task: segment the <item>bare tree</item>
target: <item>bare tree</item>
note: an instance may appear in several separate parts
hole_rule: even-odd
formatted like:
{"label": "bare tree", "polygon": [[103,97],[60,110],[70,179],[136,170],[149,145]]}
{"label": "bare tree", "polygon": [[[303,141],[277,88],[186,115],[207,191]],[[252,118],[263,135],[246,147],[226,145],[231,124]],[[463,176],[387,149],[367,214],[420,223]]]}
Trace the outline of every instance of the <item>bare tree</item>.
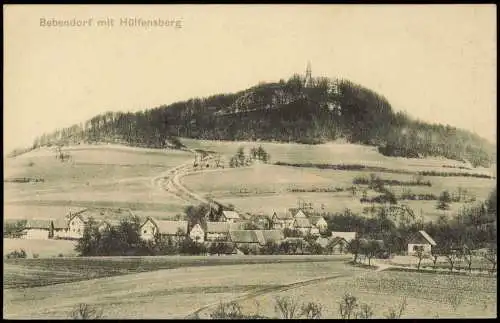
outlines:
{"label": "bare tree", "polygon": [[454,268],[455,263],[461,258],[460,252],[452,248],[447,248],[444,253],[445,256],[450,266],[450,272],[452,272]]}
{"label": "bare tree", "polygon": [[461,257],[464,259],[467,264],[468,268],[468,272],[471,273],[472,269],[473,253],[471,249],[468,246],[464,245],[460,252]]}
{"label": "bare tree", "polygon": [[491,244],[487,249],[485,252],[481,253],[481,256],[492,264],[490,271],[492,273],[496,270],[497,260],[497,248],[496,244]]}
{"label": "bare tree", "polygon": [[425,254],[423,246],[415,246],[415,250],[414,248],[415,253],[414,256],[418,258],[417,270],[420,270],[420,268],[422,260],[425,256]]}
{"label": "bare tree", "polygon": [[275,300],[275,311],[280,315],[282,319],[291,319],[298,318],[299,314],[299,305],[297,301],[289,297],[276,297]]}
{"label": "bare tree", "polygon": [[407,305],[407,300],[406,296],[404,296],[401,301],[398,308],[397,309],[391,308],[390,307],[389,312],[386,316],[387,319],[400,319],[402,316]]}
{"label": "bare tree", "polygon": [[357,298],[349,293],[345,293],[339,305],[339,313],[342,319],[351,319],[351,318],[355,319],[357,316],[356,309],[357,311],[359,304],[358,306]]}
{"label": "bare tree", "polygon": [[360,305],[360,309],[357,315],[357,318],[362,319],[368,319],[372,318],[374,314],[373,310],[371,306],[365,303],[364,303]]}
{"label": "bare tree", "polygon": [[310,302],[306,304],[303,304],[301,310],[301,314],[306,317],[304,318],[311,319],[320,319],[322,315],[322,305],[317,303],[311,302]]}
{"label": "bare tree", "polygon": [[82,304],[78,304],[70,314],[70,317],[74,319],[81,319],[86,320],[99,319],[103,317],[103,313],[101,309],[96,308],[90,305],[85,303],[80,303]]}

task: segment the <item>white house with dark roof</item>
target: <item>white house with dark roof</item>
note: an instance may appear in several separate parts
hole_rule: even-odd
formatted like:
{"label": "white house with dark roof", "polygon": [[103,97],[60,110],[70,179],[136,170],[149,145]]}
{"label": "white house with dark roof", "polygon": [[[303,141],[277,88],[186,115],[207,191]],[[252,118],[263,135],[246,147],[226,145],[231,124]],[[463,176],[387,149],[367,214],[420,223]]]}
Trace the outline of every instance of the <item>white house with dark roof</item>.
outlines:
{"label": "white house with dark roof", "polygon": [[235,222],[240,220],[240,217],[238,213],[234,211],[223,211],[222,210],[221,221],[234,223]]}
{"label": "white house with dark roof", "polygon": [[312,216],[308,219],[310,219],[312,225],[316,226],[318,228],[319,232],[324,232],[327,230],[328,226],[327,222],[326,221],[323,216]]}
{"label": "white house with dark roof", "polygon": [[200,224],[196,224],[191,229],[189,233],[189,235],[192,240],[200,243],[205,241],[205,232]]}
{"label": "white house with dark roof", "polygon": [[170,236],[187,235],[188,223],[187,221],[174,221],[156,220],[148,217],[145,221],[140,227],[140,235],[143,240],[150,241],[154,241],[156,236]]}
{"label": "white house with dark roof", "polygon": [[421,230],[422,231],[419,231],[411,237],[410,237],[408,245],[408,255],[414,255],[419,247],[423,248],[424,253],[430,254],[433,246],[434,247],[437,245],[433,238],[428,235],[425,231]]}

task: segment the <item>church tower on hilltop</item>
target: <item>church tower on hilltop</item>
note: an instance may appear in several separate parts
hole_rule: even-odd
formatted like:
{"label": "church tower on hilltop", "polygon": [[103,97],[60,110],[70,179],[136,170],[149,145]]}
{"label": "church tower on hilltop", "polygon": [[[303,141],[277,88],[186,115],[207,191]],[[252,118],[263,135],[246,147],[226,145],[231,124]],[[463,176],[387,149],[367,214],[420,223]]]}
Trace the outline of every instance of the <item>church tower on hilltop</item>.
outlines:
{"label": "church tower on hilltop", "polygon": [[311,64],[308,60],[306,71],[306,75],[305,78],[304,87],[309,88],[307,87],[312,87],[312,73]]}

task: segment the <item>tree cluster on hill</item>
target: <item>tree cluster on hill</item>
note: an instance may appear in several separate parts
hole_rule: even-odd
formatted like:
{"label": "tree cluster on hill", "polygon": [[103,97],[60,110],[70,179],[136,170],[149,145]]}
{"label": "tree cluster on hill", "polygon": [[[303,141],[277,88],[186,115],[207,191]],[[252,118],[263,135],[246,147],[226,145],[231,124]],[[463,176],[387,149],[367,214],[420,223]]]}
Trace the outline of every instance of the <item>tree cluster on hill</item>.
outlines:
{"label": "tree cluster on hill", "polygon": [[248,166],[252,164],[256,160],[262,161],[267,164],[270,159],[270,154],[265,151],[260,145],[258,148],[252,147],[248,155],[246,155],[243,147],[239,147],[235,155],[230,158],[229,166],[233,168],[235,167]]}
{"label": "tree cluster on hill", "polygon": [[426,156],[442,156],[453,159],[470,161],[474,165],[488,165],[493,159],[494,146],[475,134],[449,126],[433,125],[414,120],[402,112],[395,113],[387,99],[372,91],[350,81],[342,79],[314,78],[311,86],[305,87],[303,77],[294,74],[289,80],[276,83],[264,83],[234,94],[221,94],[203,98],[196,98],[134,113],[110,112],[98,115],[83,123],[42,135],[33,142],[33,147],[45,146],[57,143],[66,144],[84,142],[113,142],[139,146],[162,148],[170,138],[179,136],[202,139],[227,140],[265,140],[314,144],[336,139],[343,138],[351,142],[377,146],[384,155],[413,157]]}

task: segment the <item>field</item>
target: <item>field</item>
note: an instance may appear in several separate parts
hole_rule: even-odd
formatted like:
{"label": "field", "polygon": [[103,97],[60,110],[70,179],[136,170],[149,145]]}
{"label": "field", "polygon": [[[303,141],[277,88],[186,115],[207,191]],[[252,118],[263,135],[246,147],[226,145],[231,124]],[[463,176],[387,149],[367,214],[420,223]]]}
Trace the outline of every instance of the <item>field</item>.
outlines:
{"label": "field", "polygon": [[[197,173],[183,177],[182,182],[189,189],[206,195],[208,194],[221,202],[234,205],[245,212],[252,212],[270,214],[274,211],[282,211],[290,207],[295,207],[299,199],[313,202],[313,206],[318,208],[323,204],[326,211],[341,212],[347,208],[355,212],[362,212],[363,208],[371,205],[359,203],[360,193],[354,198],[349,191],[328,193],[310,192],[289,192],[295,189],[347,188],[353,185],[353,179],[357,177],[369,177],[372,172],[384,179],[389,179],[403,181],[411,181],[415,179],[415,175],[377,172],[337,170],[325,170],[319,169],[257,164],[252,167]],[[408,189],[414,194],[434,194],[438,196],[444,189],[454,194],[459,187],[466,189],[479,200],[485,200],[496,184],[496,180],[468,177],[450,177],[424,176],[422,181],[430,181],[433,186],[386,186],[399,196],[404,189]],[[444,213],[435,209],[437,201],[409,201],[405,200],[399,202],[411,207],[417,215],[421,215],[428,220],[435,219]],[[450,204],[450,210],[444,214],[453,214],[467,204],[458,202]],[[368,197],[379,194],[369,190]]]}
{"label": "field", "polygon": [[384,318],[391,307],[396,308],[401,301],[402,297],[407,296],[407,307],[402,318],[432,318],[437,316],[441,318],[480,317],[496,317],[496,278],[455,276],[408,272],[382,271],[356,277],[329,281],[320,284],[301,287],[294,290],[293,295],[285,292],[268,294],[255,299],[242,302],[243,311],[247,313],[253,313],[257,312],[256,303],[260,304],[259,311],[261,315],[276,317],[273,306],[275,296],[292,296],[296,299],[303,302],[313,301],[323,305],[323,318],[340,318],[338,312],[339,302],[343,294],[348,292],[357,297],[359,302],[369,304],[373,309],[375,318]]}
{"label": "field", "polygon": [[94,206],[131,208],[137,210],[162,212],[168,217],[182,212],[186,203],[174,195],[166,192],[152,185],[152,178],[169,169],[192,159],[192,154],[182,151],[166,151],[106,145],[100,146],[78,146],[62,149],[71,156],[70,161],[62,162],[55,158],[56,153],[48,148],[40,149],[12,158],[5,159],[4,179],[17,178],[43,178],[44,182],[28,183],[4,183],[4,205],[6,218],[32,218],[34,213],[42,217],[50,214],[52,218],[65,215],[59,211],[73,207],[85,207]]}
{"label": "field", "polygon": [[42,258],[55,257],[61,254],[64,256],[76,256],[76,252],[74,250],[75,242],[66,240],[41,240],[15,239],[3,238],[3,254],[5,255],[15,250],[24,249],[27,254],[27,256],[31,258],[35,254]]}
{"label": "field", "polygon": [[432,170],[446,172],[459,172],[480,173],[489,174],[495,176],[496,168],[492,166],[491,168],[479,168],[467,170],[456,168],[444,168],[443,165],[459,167],[468,166],[463,163],[456,161],[443,158],[433,158],[411,159],[396,157],[388,157],[384,156],[378,152],[376,147],[353,144],[335,143],[329,143],[317,145],[311,145],[292,143],[248,142],[237,142],[202,140],[183,138],[182,143],[191,148],[208,150],[218,152],[227,157],[233,156],[239,147],[243,147],[247,153],[251,147],[256,147],[260,145],[271,155],[271,162],[305,163],[328,164],[359,164],[369,166],[381,167],[398,170],[417,170],[421,171]]}
{"label": "field", "polygon": [[[158,257],[140,260],[132,259],[95,260],[87,262],[82,267],[82,260],[75,262],[71,259],[54,259],[52,265],[45,260],[39,260],[37,268],[36,259],[27,265],[28,269],[36,268],[53,270],[68,274],[69,279],[81,275],[82,268],[91,268],[94,272],[125,271],[156,270],[154,271],[45,286],[20,289],[7,289],[4,293],[4,317],[9,318],[65,318],[74,305],[83,302],[104,307],[106,316],[118,319],[135,318],[183,318],[197,308],[228,298],[239,296],[244,293],[265,288],[270,289],[278,288],[295,282],[326,277],[349,276],[363,269],[354,269],[345,264],[345,257],[330,257],[328,262],[321,256],[311,256],[251,257],[223,256],[221,257]],[[242,271],[252,270],[253,275],[242,275]]]}

